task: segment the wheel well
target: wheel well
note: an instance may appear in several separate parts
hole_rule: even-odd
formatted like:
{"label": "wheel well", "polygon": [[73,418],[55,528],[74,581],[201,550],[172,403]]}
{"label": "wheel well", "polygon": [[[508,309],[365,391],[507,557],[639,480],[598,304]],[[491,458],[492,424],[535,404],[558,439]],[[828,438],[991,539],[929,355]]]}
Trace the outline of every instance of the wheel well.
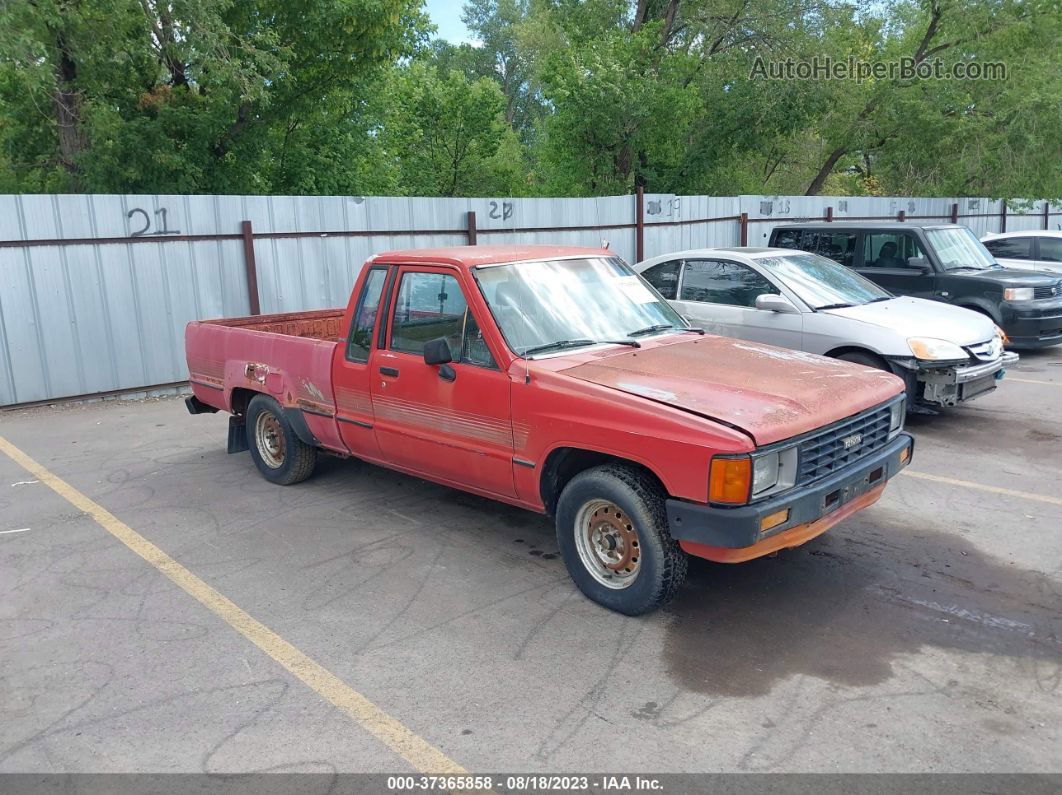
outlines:
{"label": "wheel well", "polygon": [[850,346],[842,346],[832,350],[825,354],[827,357],[836,358],[847,353],[857,353],[868,356],[881,362],[885,369],[889,369],[886,360],[879,354],[869,349],[861,347],[848,345]]}
{"label": "wheel well", "polygon": [[958,303],[956,306],[973,311],[977,312],[987,317],[995,323],[999,323],[995,315],[986,307],[979,304],[969,303]]}
{"label": "wheel well", "polygon": [[553,450],[547,457],[543,465],[540,483],[540,493],[547,512],[551,517],[554,513],[557,501],[564,488],[571,479],[581,472],[606,463],[619,463],[640,471],[649,476],[658,486],[663,494],[667,494],[667,490],[658,476],[645,466],[631,460],[595,451],[566,447]]}
{"label": "wheel well", "polygon": [[231,396],[231,414],[242,417],[246,415],[248,404],[255,395],[260,394],[258,391],[240,387],[232,389]]}

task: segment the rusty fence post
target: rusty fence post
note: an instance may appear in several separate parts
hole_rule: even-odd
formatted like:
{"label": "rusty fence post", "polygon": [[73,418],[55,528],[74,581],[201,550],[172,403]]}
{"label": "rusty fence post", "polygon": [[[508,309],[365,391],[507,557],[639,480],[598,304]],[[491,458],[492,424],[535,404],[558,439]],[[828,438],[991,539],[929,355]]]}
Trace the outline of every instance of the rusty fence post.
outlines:
{"label": "rusty fence post", "polygon": [[747,212],[742,212],[739,217],[740,233],[740,246],[744,247],[748,245],[748,231],[749,221]]}
{"label": "rusty fence post", "polygon": [[956,224],[958,223],[958,219],[959,203],[953,203],[951,207],[951,223]]}
{"label": "rusty fence post", "polygon": [[827,206],[826,208],[825,221],[828,222],[833,222],[833,206]]}
{"label": "rusty fence post", "polygon": [[1044,201],[1043,216],[1043,229],[1048,231],[1049,227],[1049,214],[1050,202],[1047,200]]}
{"label": "rusty fence post", "polygon": [[1000,217],[1000,233],[1006,233],[1007,211],[1007,200],[1001,200]]}
{"label": "rusty fence post", "polygon": [[241,229],[245,262],[245,269],[251,315],[260,315],[261,313],[253,235],[252,222],[244,219],[241,223]]}
{"label": "rusty fence post", "polygon": [[906,214],[904,210],[900,210],[897,214],[897,221],[903,223],[906,219]]}
{"label": "rusty fence post", "polygon": [[635,246],[636,250],[636,262],[640,262],[645,258],[644,243],[644,186],[640,184],[636,186],[635,218],[636,234]]}
{"label": "rusty fence post", "polygon": [[467,227],[468,245],[473,246],[477,245],[477,228],[476,211],[469,211],[466,213]]}

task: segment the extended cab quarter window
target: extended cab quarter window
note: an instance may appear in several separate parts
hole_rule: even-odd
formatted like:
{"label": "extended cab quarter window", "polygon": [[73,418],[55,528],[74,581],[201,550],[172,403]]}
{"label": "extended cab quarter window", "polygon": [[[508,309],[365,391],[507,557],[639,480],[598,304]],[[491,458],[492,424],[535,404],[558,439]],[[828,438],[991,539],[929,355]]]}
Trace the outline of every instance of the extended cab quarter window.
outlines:
{"label": "extended cab quarter window", "polygon": [[352,318],[350,338],[348,343],[347,358],[352,361],[361,362],[368,362],[372,334],[375,324],[387,270],[383,268],[372,268],[367,275]]}
{"label": "extended cab quarter window", "polygon": [[1033,237],[1014,237],[985,241],[984,245],[994,257],[1023,260],[1033,260],[1032,251]]}
{"label": "extended cab quarter window", "polygon": [[779,292],[770,282],[750,268],[740,263],[718,260],[692,260],[685,263],[681,290],[681,300],[711,303],[745,307],[755,307],[755,300],[758,295],[769,293],[775,294]]}
{"label": "extended cab quarter window", "polygon": [[469,308],[456,278],[447,274],[419,272],[407,272],[402,276],[395,304],[391,336],[391,349],[407,353],[422,354],[425,342],[442,337],[447,340],[453,361],[492,368],[496,366],[473,315]]}
{"label": "extended cab quarter window", "polygon": [[925,257],[914,236],[907,233],[889,233],[866,233],[864,247],[864,266],[882,268],[909,268],[908,259],[912,257]]}
{"label": "extended cab quarter window", "polygon": [[680,261],[674,260],[658,264],[641,274],[660,294],[664,298],[668,300],[676,300]]}

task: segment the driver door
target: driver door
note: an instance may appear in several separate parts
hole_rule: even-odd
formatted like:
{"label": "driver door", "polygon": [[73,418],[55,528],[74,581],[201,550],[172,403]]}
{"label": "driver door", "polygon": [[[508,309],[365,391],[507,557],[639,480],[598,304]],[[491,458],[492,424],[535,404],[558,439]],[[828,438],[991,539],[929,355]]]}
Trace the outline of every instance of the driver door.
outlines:
{"label": "driver door", "polygon": [[762,294],[779,294],[780,290],[764,276],[747,265],[733,261],[718,259],[684,260],[679,287],[679,300],[672,302],[676,309],[694,324],[702,327],[711,333],[795,349],[800,349],[802,345],[803,318],[801,313],[786,314],[756,309],[755,298]]}
{"label": "driver door", "polygon": [[[397,273],[387,324],[386,344],[373,352],[371,396],[376,436],[384,458],[409,472],[499,495],[515,496],[512,462],[513,442],[509,395],[509,375],[499,370],[461,285],[458,269],[442,266],[402,266]],[[452,357],[452,381],[443,368],[424,363],[423,344],[437,338],[446,338]]]}
{"label": "driver door", "polygon": [[[862,275],[893,293],[935,300],[944,300],[936,293],[937,278],[927,257],[912,234],[903,232],[869,232],[864,233],[862,265],[856,270]],[[911,257],[925,257],[930,273],[908,265],[907,260]]]}

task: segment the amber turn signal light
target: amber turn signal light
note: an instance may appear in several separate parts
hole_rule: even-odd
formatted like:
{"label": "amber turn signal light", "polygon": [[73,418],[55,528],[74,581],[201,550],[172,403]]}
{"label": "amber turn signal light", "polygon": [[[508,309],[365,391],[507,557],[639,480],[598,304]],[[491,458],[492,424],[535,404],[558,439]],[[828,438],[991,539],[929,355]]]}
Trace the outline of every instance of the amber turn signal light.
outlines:
{"label": "amber turn signal light", "polygon": [[725,504],[744,504],[748,502],[750,492],[752,469],[751,460],[748,456],[735,458],[714,457],[711,462],[709,480],[709,502]]}
{"label": "amber turn signal light", "polygon": [[910,455],[910,447],[905,447],[901,452],[899,456],[899,460],[901,464],[906,462]]}
{"label": "amber turn signal light", "polygon": [[761,533],[769,530],[789,520],[790,508],[785,508],[765,516],[761,521]]}

